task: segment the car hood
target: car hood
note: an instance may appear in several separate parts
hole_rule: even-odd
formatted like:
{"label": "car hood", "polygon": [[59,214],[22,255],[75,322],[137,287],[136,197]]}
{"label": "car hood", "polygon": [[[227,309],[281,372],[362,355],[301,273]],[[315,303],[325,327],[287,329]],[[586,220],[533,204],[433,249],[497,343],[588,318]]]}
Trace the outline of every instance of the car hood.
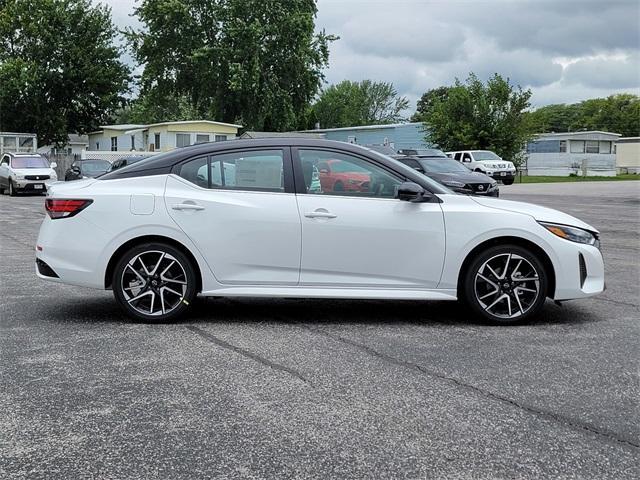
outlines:
{"label": "car hood", "polygon": [[529,215],[538,221],[561,224],[564,225],[573,226],[593,232],[600,233],[594,227],[572,216],[554,209],[528,203],[483,197],[468,197],[479,204],[486,207],[513,212]]}
{"label": "car hood", "polygon": [[490,177],[481,173],[477,172],[470,172],[459,172],[441,173],[426,173],[427,176],[441,182],[446,181],[457,181],[465,183],[471,183],[475,184],[480,183],[486,183],[490,184],[494,182]]}
{"label": "car hood", "polygon": [[34,175],[38,176],[39,175],[45,176],[48,175],[50,176],[56,173],[52,168],[23,168],[21,169],[13,169],[13,172],[17,175],[30,175],[28,176]]}

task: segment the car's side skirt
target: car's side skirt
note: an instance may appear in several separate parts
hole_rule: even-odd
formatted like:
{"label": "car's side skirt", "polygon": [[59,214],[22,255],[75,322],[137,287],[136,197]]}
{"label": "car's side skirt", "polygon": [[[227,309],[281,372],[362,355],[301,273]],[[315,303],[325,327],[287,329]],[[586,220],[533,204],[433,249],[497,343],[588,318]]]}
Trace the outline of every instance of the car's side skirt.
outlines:
{"label": "car's side skirt", "polygon": [[287,297],[310,298],[342,298],[365,299],[392,299],[415,300],[430,300],[453,301],[457,300],[457,293],[455,289],[433,289],[427,290],[387,289],[383,288],[367,289],[346,287],[334,288],[269,286],[239,286],[235,287],[228,287],[201,292],[201,296],[240,297]]}

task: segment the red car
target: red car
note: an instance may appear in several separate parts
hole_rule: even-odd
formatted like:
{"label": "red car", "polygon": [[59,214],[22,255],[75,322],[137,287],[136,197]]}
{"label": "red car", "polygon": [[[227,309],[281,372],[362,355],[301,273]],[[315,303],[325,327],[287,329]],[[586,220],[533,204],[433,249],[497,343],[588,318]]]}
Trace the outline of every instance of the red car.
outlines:
{"label": "red car", "polygon": [[317,164],[321,186],[324,192],[336,192],[347,191],[368,192],[370,185],[370,174],[365,170],[351,163],[335,159],[322,161]]}

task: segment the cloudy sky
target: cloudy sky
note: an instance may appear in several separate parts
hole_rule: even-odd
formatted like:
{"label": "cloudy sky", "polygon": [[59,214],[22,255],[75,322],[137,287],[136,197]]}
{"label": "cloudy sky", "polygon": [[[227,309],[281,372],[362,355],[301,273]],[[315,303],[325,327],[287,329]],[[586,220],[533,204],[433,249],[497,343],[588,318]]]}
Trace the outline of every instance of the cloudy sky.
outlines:
{"label": "cloudy sky", "polygon": [[[399,92],[415,102],[426,89],[451,84],[456,77],[463,79],[473,70],[483,79],[496,72],[509,77],[515,83],[532,89],[534,106],[552,103],[569,103],[619,92],[640,93],[640,2],[636,0],[318,0],[317,28],[341,37],[331,46],[330,65],[326,73],[328,82],[369,79],[393,82]],[[133,9],[133,0],[102,0],[113,7],[114,21],[120,26],[136,23],[129,15]]]}

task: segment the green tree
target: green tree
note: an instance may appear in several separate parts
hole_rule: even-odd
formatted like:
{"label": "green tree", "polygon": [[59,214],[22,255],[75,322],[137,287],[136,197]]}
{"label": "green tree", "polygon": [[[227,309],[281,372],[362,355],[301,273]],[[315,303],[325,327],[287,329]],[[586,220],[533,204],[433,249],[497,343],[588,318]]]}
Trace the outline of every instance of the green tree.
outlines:
{"label": "green tree", "polygon": [[418,101],[416,111],[411,118],[411,122],[420,122],[424,120],[426,114],[433,106],[435,102],[444,100],[448,97],[449,89],[452,87],[445,86],[442,86],[426,91]]}
{"label": "green tree", "polygon": [[625,136],[640,136],[640,97],[630,94],[618,94],[603,98],[590,99],[574,104],[556,104],[540,107],[529,114],[529,120],[532,130],[539,133],[552,132],[564,132],[584,130],[599,130],[619,133]]}
{"label": "green tree", "polygon": [[322,128],[332,128],[373,124],[386,124],[398,122],[404,120],[402,112],[408,108],[409,103],[406,97],[400,96],[392,83],[367,81],[355,82],[345,80],[335,85],[331,85],[322,92],[313,107],[313,111]]}
{"label": "green tree", "polygon": [[521,153],[526,143],[531,137],[530,125],[526,118],[526,111],[530,106],[531,91],[512,86],[508,80],[496,74],[484,84],[472,72],[464,84],[456,79],[454,86],[450,87],[445,98],[435,98],[432,105],[425,113],[426,140],[445,150],[480,149],[492,150],[504,158],[519,162]]}
{"label": "green tree", "polygon": [[35,132],[41,145],[53,143],[65,143],[69,132],[85,133],[94,129],[108,118],[123,101],[123,94],[127,92],[130,75],[129,68],[120,61],[120,50],[115,44],[118,34],[112,23],[110,11],[106,6],[94,6],[89,0],[3,0],[0,4],[0,130]]}
{"label": "green tree", "polygon": [[258,130],[294,130],[306,117],[307,109],[323,79],[322,69],[328,64],[328,44],[337,37],[315,32],[316,0],[143,0],[135,12],[144,27],[141,31],[129,31],[128,36],[137,61],[145,66],[141,79],[141,110],[148,119],[159,120],[180,117],[185,110],[184,101],[188,104],[187,112],[202,118],[243,124],[247,128]]}

